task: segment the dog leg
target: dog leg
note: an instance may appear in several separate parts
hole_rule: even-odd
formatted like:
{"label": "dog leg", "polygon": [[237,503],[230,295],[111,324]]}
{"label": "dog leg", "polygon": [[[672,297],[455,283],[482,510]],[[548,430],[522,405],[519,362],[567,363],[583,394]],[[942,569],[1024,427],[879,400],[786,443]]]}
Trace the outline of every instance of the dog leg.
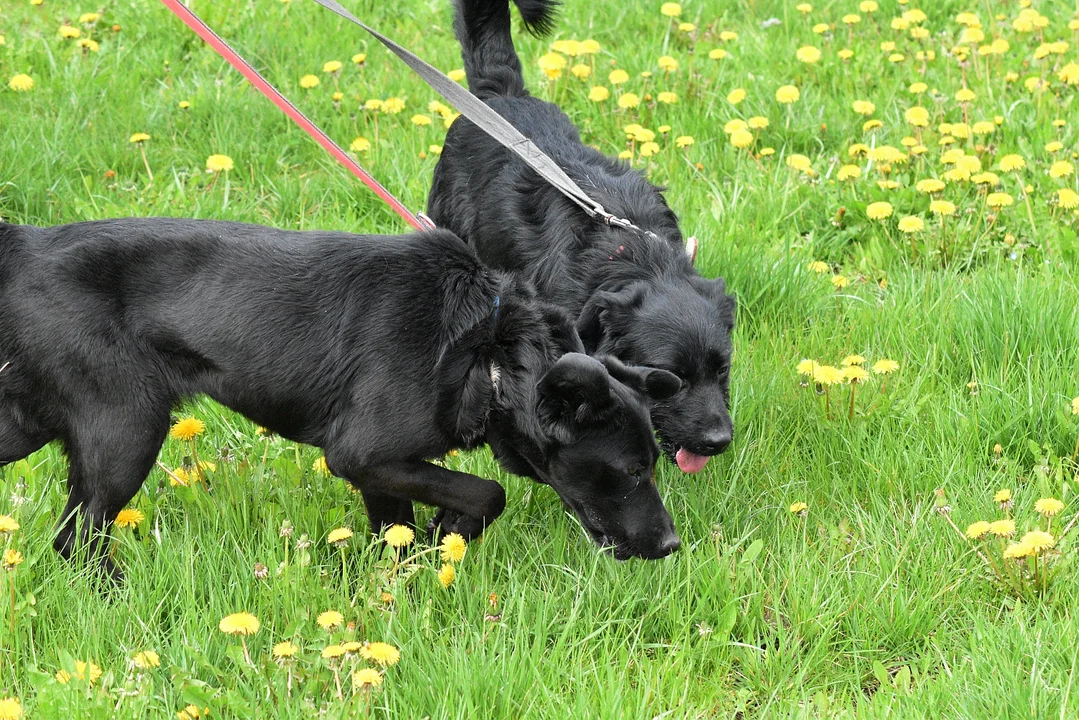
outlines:
{"label": "dog leg", "polygon": [[29,431],[17,422],[13,410],[9,409],[0,409],[0,467],[24,458],[47,444],[54,437],[46,433]]}
{"label": "dog leg", "polygon": [[414,526],[415,522],[412,501],[367,490],[361,489],[371,527],[371,532],[378,535],[386,528],[396,524]]}
{"label": "dog leg", "polygon": [[[494,521],[504,510],[506,499],[504,490],[498,483],[466,473],[450,470],[424,461],[413,461],[389,464],[373,467],[357,467],[351,464],[347,453],[326,447],[327,462],[333,472],[347,479],[365,494],[373,493],[377,496],[411,500],[438,507],[469,518],[471,522],[460,521],[459,530],[467,541],[478,536],[486,525]],[[369,506],[373,530],[378,526]]]}
{"label": "dog leg", "polygon": [[74,425],[74,433],[65,440],[69,457],[69,499],[59,523],[54,548],[69,561],[82,546],[89,545],[105,576],[117,583],[122,581],[122,573],[107,556],[107,530],[117,514],[137,493],[153,465],[168,430],[168,409],[155,417],[138,417],[124,411],[104,411],[95,413],[92,418]]}

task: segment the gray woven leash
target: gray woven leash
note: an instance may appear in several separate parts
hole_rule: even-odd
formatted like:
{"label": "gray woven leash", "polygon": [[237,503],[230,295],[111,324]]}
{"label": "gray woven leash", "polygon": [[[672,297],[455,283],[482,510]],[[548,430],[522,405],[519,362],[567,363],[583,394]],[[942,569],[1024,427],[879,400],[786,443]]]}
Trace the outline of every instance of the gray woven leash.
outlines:
{"label": "gray woven leash", "polygon": [[313,0],[318,4],[357,25],[376,38],[418,74],[425,82],[468,119],[502,145],[517,155],[529,166],[590,216],[606,224],[629,229],[642,230],[626,219],[614,216],[593,200],[548,156],[499,114],[436,68],[392,40],[366,25],[335,0]]}

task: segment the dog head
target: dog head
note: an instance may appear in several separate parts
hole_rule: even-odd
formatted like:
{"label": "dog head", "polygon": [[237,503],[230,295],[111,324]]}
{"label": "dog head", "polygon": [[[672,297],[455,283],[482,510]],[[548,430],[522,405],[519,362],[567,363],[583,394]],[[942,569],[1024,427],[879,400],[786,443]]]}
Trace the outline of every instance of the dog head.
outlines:
{"label": "dog head", "polygon": [[617,559],[632,557],[661,558],[677,549],[681,543],[653,480],[654,468],[659,452],[649,418],[648,404],[677,394],[681,382],[672,374],[660,369],[628,367],[611,356],[598,360],[578,352],[564,355],[541,376],[534,387],[535,425],[532,432],[500,434],[488,438],[497,458],[512,472],[532,477],[551,486],[599,545],[612,548]]}
{"label": "dog head", "polygon": [[703,469],[710,457],[723,452],[733,440],[733,426],[729,411],[729,376],[732,348],[730,335],[734,327],[736,300],[727,293],[723,279],[708,280],[692,275],[688,277],[633,282],[614,292],[600,291],[593,295],[583,309],[578,320],[578,330],[588,352],[613,354],[625,363],[667,370],[681,379],[681,390],[673,396],[656,402],[652,409],[651,416],[665,452],[683,472],[694,473]]}

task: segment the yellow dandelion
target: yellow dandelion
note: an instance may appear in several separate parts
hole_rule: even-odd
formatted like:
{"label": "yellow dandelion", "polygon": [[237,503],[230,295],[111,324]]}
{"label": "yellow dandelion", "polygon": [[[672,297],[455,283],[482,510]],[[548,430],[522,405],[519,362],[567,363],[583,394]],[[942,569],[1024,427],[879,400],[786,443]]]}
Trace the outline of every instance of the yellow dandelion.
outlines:
{"label": "yellow dandelion", "polygon": [[[74,678],[81,681],[85,681],[92,685],[100,678],[103,673],[101,668],[91,661],[84,661],[78,660],[75,664],[75,669]],[[72,674],[62,669],[57,672],[55,676],[58,681],[63,684],[67,684],[72,678]]]}
{"label": "yellow dandelion", "polygon": [[273,657],[282,659],[286,658],[290,658],[296,655],[299,651],[298,647],[289,641],[284,641],[273,645],[272,652]]}
{"label": "yellow dandelion", "polygon": [[82,33],[81,29],[68,25],[64,25],[59,28],[59,35],[66,39],[76,39],[80,37]]}
{"label": "yellow dandelion", "polygon": [[610,96],[610,91],[605,86],[593,86],[589,92],[588,99],[594,102],[599,102],[606,101]]}
{"label": "yellow dandelion", "polygon": [[661,5],[661,14],[668,17],[677,17],[681,15],[682,11],[682,7],[679,3],[671,2],[666,2]]}
{"label": "yellow dandelion", "polygon": [[629,75],[624,69],[613,69],[608,75],[608,81],[613,85],[623,84],[629,80]]}
{"label": "yellow dandelion", "polygon": [[1079,194],[1068,188],[1064,188],[1056,190],[1057,204],[1064,209],[1073,209],[1079,206]]}
{"label": "yellow dandelion", "polygon": [[746,98],[747,94],[745,90],[741,88],[737,88],[730,91],[726,97],[727,101],[732,105],[736,105],[742,102]]}
{"label": "yellow dandelion", "polygon": [[0,720],[20,720],[23,716],[23,710],[21,704],[17,698],[13,697],[0,698]]}
{"label": "yellow dandelion", "polygon": [[133,658],[133,662],[135,666],[141,669],[150,669],[160,666],[160,659],[158,654],[154,651],[150,650],[146,650],[138,653]]}
{"label": "yellow dandelion", "polygon": [[330,74],[338,72],[343,66],[342,62],[335,60],[325,62],[321,70],[325,73]]}
{"label": "yellow dandelion", "polygon": [[1021,156],[1017,154],[1009,154],[1002,157],[999,162],[999,167],[1002,172],[1009,172],[1018,170],[1024,168],[1026,165],[1025,159]]}
{"label": "yellow dandelion", "polygon": [[802,46],[796,52],[796,59],[807,64],[815,64],[821,59],[822,55],[821,50],[814,46]]}
{"label": "yellow dandelion", "polygon": [[321,81],[316,75],[308,74],[301,77],[300,82],[300,86],[305,89],[310,89],[318,86]]}
{"label": "yellow dandelion", "polygon": [[730,144],[736,148],[742,149],[750,147],[754,141],[754,137],[752,133],[747,130],[740,129],[730,134]]}
{"label": "yellow dandelion", "polygon": [[1001,192],[991,193],[986,197],[986,203],[989,207],[996,208],[1001,208],[1011,206],[1014,202],[1014,200],[1010,194]]}
{"label": "yellow dandelion", "polygon": [[987,531],[991,534],[998,537],[1008,537],[1015,533],[1015,522],[1009,519],[993,521],[990,525]]}
{"label": "yellow dandelion", "polygon": [[796,367],[798,374],[806,376],[812,376],[819,365],[816,360],[804,359],[798,363]]}
{"label": "yellow dandelion", "polygon": [[363,658],[370,660],[382,666],[391,666],[397,663],[400,658],[400,653],[398,649],[392,645],[384,642],[373,642],[367,644],[361,649],[360,653]]}
{"label": "yellow dandelion", "polygon": [[640,97],[634,93],[625,93],[619,97],[617,103],[620,108],[629,109],[638,107],[640,103]]}
{"label": "yellow dandelion", "polygon": [[248,612],[239,612],[224,617],[219,623],[219,629],[222,633],[234,635],[252,635],[256,633],[260,626],[259,620],[252,614]]}
{"label": "yellow dandelion", "polygon": [[432,124],[432,120],[429,115],[418,114],[411,117],[411,124],[418,126],[427,126]]}
{"label": "yellow dandelion", "polygon": [[220,154],[215,154],[208,157],[206,163],[207,169],[213,172],[231,171],[234,167],[233,160],[228,156]]}
{"label": "yellow dandelion", "polygon": [[325,611],[318,615],[316,621],[319,626],[328,631],[337,628],[343,623],[344,619],[342,613],[335,611]]}
{"label": "yellow dandelion", "polygon": [[456,575],[455,570],[453,565],[448,563],[443,565],[437,574],[440,582],[444,588],[448,588],[453,582]]}
{"label": "yellow dandelion", "polygon": [[930,118],[929,112],[926,108],[919,106],[914,106],[906,110],[904,114],[907,123],[915,127],[928,127]]}
{"label": "yellow dandelion", "polygon": [[898,228],[901,232],[908,233],[914,233],[924,230],[924,222],[920,217],[914,216],[905,216],[898,221]]}
{"label": "yellow dandelion", "polygon": [[945,183],[938,179],[934,178],[927,178],[918,181],[915,186],[918,191],[923,193],[930,194],[936,193],[942,191],[945,187]]}
{"label": "yellow dandelion", "polygon": [[962,103],[968,103],[972,101],[976,98],[976,94],[968,88],[963,88],[954,95],[956,100]]}
{"label": "yellow dandelion", "polygon": [[202,434],[205,429],[205,424],[199,419],[192,417],[185,417],[176,422],[171,428],[169,434],[173,439],[181,441],[188,441]]}
{"label": "yellow dandelion", "polygon": [[1003,559],[1021,559],[1030,555],[1033,553],[1033,549],[1030,545],[1023,543],[1012,543],[1007,547],[1003,553]]}
{"label": "yellow dandelion", "polygon": [[34,86],[34,81],[28,74],[19,73],[11,77],[8,84],[9,88],[17,92],[25,92],[31,90]]}
{"label": "yellow dandelion", "polygon": [[784,85],[777,89],[775,96],[776,101],[782,104],[791,104],[797,101],[800,97],[800,91],[796,86],[790,85]]}
{"label": "yellow dandelion", "polygon": [[1073,174],[1074,170],[1073,164],[1071,162],[1060,160],[1052,163],[1049,170],[1050,177],[1057,178],[1067,177]]}
{"label": "yellow dandelion", "polygon": [[694,144],[694,137],[686,135],[682,135],[677,137],[675,141],[676,147],[680,148],[684,148]]}
{"label": "yellow dandelion", "polygon": [[339,644],[332,644],[325,647],[321,652],[321,656],[322,658],[331,660],[339,658],[345,655],[345,649]]}
{"label": "yellow dandelion", "polygon": [[455,82],[460,82],[466,79],[466,73],[464,69],[456,69],[450,70],[447,74],[448,77]]}
{"label": "yellow dandelion", "polygon": [[1071,62],[1062,67],[1058,72],[1058,77],[1060,81],[1069,85],[1079,85],[1079,63]]}
{"label": "yellow dandelion", "polygon": [[934,200],[930,202],[929,208],[930,212],[939,216],[952,216],[956,211],[956,207],[952,202],[944,200]]}
{"label": "yellow dandelion", "polygon": [[578,79],[587,79],[592,74],[592,70],[591,66],[581,63],[577,63],[570,68],[570,72]]}
{"label": "yellow dandelion", "polygon": [[13,570],[24,561],[23,555],[18,551],[10,547],[4,550],[2,557],[2,565],[7,570]]}
{"label": "yellow dandelion", "polygon": [[837,173],[837,180],[842,181],[856,179],[861,176],[862,172],[861,168],[856,165],[848,165],[850,164],[841,166]]}
{"label": "yellow dandelion", "polygon": [[722,60],[728,57],[728,52],[721,48],[716,48],[709,51],[708,57],[713,60]]}
{"label": "yellow dandelion", "polygon": [[138,132],[131,135],[128,142],[136,144],[144,142],[149,140],[152,138],[148,133]]}
{"label": "yellow dandelion", "polygon": [[459,563],[463,558],[467,549],[467,544],[463,537],[457,533],[449,533],[443,537],[440,546],[442,559],[446,562],[453,563]]}
{"label": "yellow dandelion", "polygon": [[379,671],[371,668],[362,668],[352,673],[352,685],[355,690],[378,686],[383,683],[383,676]]}
{"label": "yellow dandelion", "polygon": [[847,277],[843,275],[834,275],[831,279],[833,286],[837,289],[843,289],[849,286],[849,281]]}
{"label": "yellow dandelion", "polygon": [[875,104],[869,101],[861,100],[855,100],[852,104],[852,108],[856,113],[868,116],[873,114],[876,108]]}
{"label": "yellow dandelion", "polygon": [[861,19],[860,15],[854,14],[848,14],[841,17],[841,22],[848,25],[852,25],[860,23]]}
{"label": "yellow dandelion", "polygon": [[876,374],[881,374],[885,375],[890,374],[898,370],[900,366],[896,361],[888,359],[882,359],[873,364],[871,369]]}
{"label": "yellow dandelion", "polygon": [[841,366],[848,367],[854,365],[862,365],[866,362],[866,358],[858,354],[852,354],[845,357],[841,360]]}
{"label": "yellow dandelion", "polygon": [[346,543],[349,539],[353,537],[353,532],[350,528],[342,527],[333,530],[328,534],[327,539],[328,543],[339,547]]}
{"label": "yellow dandelion", "polygon": [[[1079,397],[1077,397],[1072,399],[1071,404],[1072,414],[1079,415]],[[16,528],[18,527],[16,524]]]}
{"label": "yellow dandelion", "polygon": [[990,527],[990,523],[986,521],[978,521],[969,525],[965,533],[966,537],[972,539],[979,539],[988,533]]}
{"label": "yellow dandelion", "polygon": [[1020,544],[1028,546],[1033,554],[1038,554],[1042,551],[1050,548],[1054,546],[1055,542],[1053,535],[1048,532],[1038,530],[1034,530],[1025,534],[1020,540]]}
{"label": "yellow dandelion", "polygon": [[664,91],[657,94],[656,98],[658,102],[666,104],[673,104],[678,102],[678,96],[674,92]]}
{"label": "yellow dandelion", "polygon": [[370,140],[361,136],[354,139],[350,144],[349,149],[353,152],[364,152],[370,149],[372,147]]}
{"label": "yellow dandelion", "polygon": [[404,110],[406,106],[406,104],[404,100],[398,97],[389,97],[383,101],[380,109],[385,113],[390,114],[397,114]]}
{"label": "yellow dandelion", "polygon": [[792,503],[789,507],[789,512],[794,514],[798,514],[803,513],[807,511],[808,507],[807,503],[802,501]]}
{"label": "yellow dandelion", "polygon": [[673,72],[678,69],[679,65],[678,61],[674,58],[670,56],[661,56],[657,62],[660,68],[667,72]]}
{"label": "yellow dandelion", "polygon": [[414,532],[411,528],[396,523],[385,531],[385,540],[390,547],[399,548],[408,545],[414,540]]}
{"label": "yellow dandelion", "polygon": [[118,528],[134,528],[143,522],[145,515],[137,509],[127,508],[120,511],[115,518],[114,523]]}
{"label": "yellow dandelion", "polygon": [[1001,489],[994,494],[993,499],[994,503],[1003,504],[1008,502],[1011,500],[1012,496],[1010,489]]}
{"label": "yellow dandelion", "polygon": [[1054,498],[1042,498],[1035,502],[1035,511],[1048,518],[1052,517],[1060,513],[1064,507],[1064,503]]}
{"label": "yellow dandelion", "polygon": [[843,380],[849,383],[856,384],[869,378],[869,373],[863,368],[857,365],[850,365],[842,369]]}
{"label": "yellow dandelion", "polygon": [[843,378],[842,371],[833,366],[827,365],[817,365],[814,369],[812,377],[813,381],[818,384],[826,386],[843,383]]}
{"label": "yellow dandelion", "polygon": [[808,173],[812,171],[811,160],[806,156],[798,153],[794,153],[786,157],[785,161],[786,165],[794,169],[804,173]]}
{"label": "yellow dandelion", "polygon": [[20,524],[15,519],[8,515],[0,515],[0,535],[11,534],[19,530]]}
{"label": "yellow dandelion", "polygon": [[892,204],[886,201],[879,201],[869,204],[866,208],[866,213],[869,218],[875,220],[883,220],[888,218],[892,215],[894,210]]}
{"label": "yellow dandelion", "polygon": [[365,62],[367,57],[365,53],[357,53],[350,58],[352,62],[357,65],[361,65]]}

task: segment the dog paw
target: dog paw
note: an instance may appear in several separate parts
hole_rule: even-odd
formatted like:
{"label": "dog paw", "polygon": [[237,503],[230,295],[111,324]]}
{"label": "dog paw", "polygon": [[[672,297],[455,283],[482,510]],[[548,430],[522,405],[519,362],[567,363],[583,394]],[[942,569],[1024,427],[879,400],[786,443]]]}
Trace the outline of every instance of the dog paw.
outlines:
{"label": "dog paw", "polygon": [[468,542],[482,535],[484,529],[483,520],[452,510],[440,509],[427,525],[427,533],[432,542],[439,542],[443,536],[452,533],[458,533]]}

